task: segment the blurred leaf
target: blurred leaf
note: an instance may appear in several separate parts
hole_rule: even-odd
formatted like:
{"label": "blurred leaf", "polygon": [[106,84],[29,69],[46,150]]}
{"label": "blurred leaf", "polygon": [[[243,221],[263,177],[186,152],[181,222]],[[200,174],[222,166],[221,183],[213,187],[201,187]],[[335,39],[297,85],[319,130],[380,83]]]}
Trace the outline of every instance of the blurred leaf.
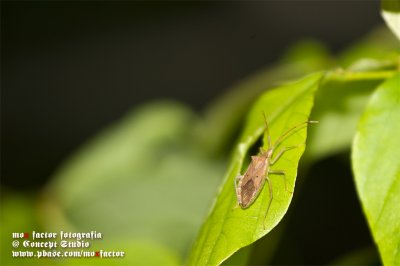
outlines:
{"label": "blurred leaf", "polygon": [[[2,188],[2,196],[0,204],[1,212],[1,217],[0,222],[1,226],[0,235],[0,265],[47,265],[52,264],[47,260],[39,260],[35,258],[30,259],[24,258],[13,258],[11,255],[13,250],[16,251],[25,251],[28,250],[21,245],[17,248],[12,248],[12,241],[16,239],[12,239],[12,233],[22,233],[36,231],[42,231],[36,220],[35,210],[36,200],[32,192],[18,193]],[[30,249],[31,252],[36,249]]]}
{"label": "blurred leaf", "polygon": [[381,3],[381,8],[386,11],[395,12],[400,12],[400,1],[398,0],[382,0]]}
{"label": "blurred leaf", "polygon": [[177,266],[182,265],[181,256],[175,251],[155,242],[143,240],[142,241],[134,240],[130,241],[125,239],[121,239],[123,240],[104,243],[108,241],[97,242],[99,241],[93,241],[89,251],[105,250],[103,251],[125,251],[125,256],[117,258],[102,258],[98,257],[84,258],[74,258],[61,260],[60,263],[68,265],[86,265],[90,266],[95,265],[106,265],[110,266],[127,265],[136,265],[157,266],[161,265],[166,266]]}
{"label": "blurred leaf", "polygon": [[331,155],[349,148],[355,132],[357,124],[372,91],[385,79],[394,75],[398,66],[399,51],[400,45],[386,29],[377,29],[371,33],[363,40],[357,43],[342,53],[339,57],[339,63],[343,64],[348,69],[344,70],[339,69],[329,72],[316,95],[315,105],[311,114],[312,119],[321,121],[318,127],[311,127],[309,132],[310,140],[308,148],[305,155],[306,159],[314,160]]}
{"label": "blurred leaf", "polygon": [[398,60],[400,48],[400,43],[392,33],[385,27],[379,27],[371,32],[365,37],[348,48],[338,55],[337,59],[340,66],[344,68],[354,68],[354,65],[360,65],[360,61],[370,60],[374,60],[375,62],[373,66],[375,71],[376,67],[377,61],[382,65],[391,65],[392,68],[398,66]]}
{"label": "blurred leaf", "polygon": [[[221,263],[239,249],[252,243],[266,234],[274,228],[284,216],[290,204],[292,194],[286,191],[283,178],[278,176],[271,177],[273,186],[274,198],[267,216],[264,222],[265,213],[269,200],[268,190],[264,187],[255,202],[248,209],[242,209],[238,206],[234,186],[234,178],[242,171],[249,156],[248,151],[262,135],[265,128],[263,112],[268,116],[272,142],[278,138],[282,133],[297,124],[307,120],[313,104],[313,96],[323,74],[319,73],[309,76],[297,82],[288,84],[263,94],[252,107],[248,117],[219,195],[211,213],[205,222],[190,255],[189,265],[217,265]],[[297,170],[298,162],[304,150],[304,145],[283,155],[272,169],[285,169],[289,189],[293,191]],[[306,129],[298,131],[286,139],[281,146],[289,146],[298,145],[305,142],[306,136]]]}
{"label": "blurred leaf", "polygon": [[[201,151],[194,148],[188,136],[188,130],[193,123],[194,118],[190,111],[176,103],[154,103],[134,111],[86,145],[62,167],[46,191],[45,198],[41,206],[47,222],[46,228],[65,228],[76,231],[86,231],[95,230],[104,234],[101,245],[116,243],[128,246],[135,240],[135,248],[142,241],[146,250],[149,242],[160,246],[156,250],[170,250],[184,257],[205,215],[222,173],[223,162],[206,158]],[[135,257],[135,264],[147,264],[146,255],[137,253],[140,248],[130,250],[126,249],[127,256]],[[155,259],[163,254],[153,254]],[[141,257],[145,259],[141,262],[136,260]]]}
{"label": "blurred leaf", "polygon": [[333,62],[331,57],[330,52],[326,46],[320,42],[312,39],[306,39],[299,41],[292,45],[290,45],[286,52],[282,56],[279,62],[280,66],[287,67],[291,65],[292,70],[298,70],[293,73],[299,75],[302,71],[308,73],[311,71],[316,70],[327,67],[330,67]]}
{"label": "blurred leaf", "polygon": [[400,0],[381,0],[382,14],[383,18],[384,18],[386,23],[388,26],[393,32],[397,37],[400,41]]}
{"label": "blurred leaf", "polygon": [[400,74],[383,83],[374,93],[358,125],[357,132],[353,144],[352,160],[357,190],[360,198],[370,227],[375,241],[377,243],[384,265],[399,265],[400,263],[400,183],[400,153],[398,147],[400,147]]}
{"label": "blurred leaf", "polygon": [[346,254],[345,255],[338,258],[329,264],[330,265],[364,265],[362,266],[369,265],[380,265],[381,263],[379,259],[379,255],[376,249],[377,248],[370,246],[372,247],[367,247],[355,250]]}
{"label": "blurred leaf", "polygon": [[263,69],[238,82],[228,89],[226,93],[210,104],[204,115],[204,119],[196,126],[195,131],[201,140],[202,147],[206,149],[212,154],[220,154],[232,147],[234,140],[249,107],[256,98],[267,89],[272,87],[284,81],[296,79],[314,72],[331,67],[332,60],[326,48],[321,44],[315,41],[309,40],[305,40],[290,46],[283,58],[277,65]]}
{"label": "blurred leaf", "polygon": [[377,79],[368,80],[366,79],[362,80],[334,79],[327,77],[322,84],[315,97],[315,104],[311,115],[311,119],[320,121],[318,126],[310,128],[309,134],[310,138],[309,145],[304,156],[309,160],[315,160],[349,149],[350,145],[356,130],[356,126],[372,91],[382,82],[382,77]]}

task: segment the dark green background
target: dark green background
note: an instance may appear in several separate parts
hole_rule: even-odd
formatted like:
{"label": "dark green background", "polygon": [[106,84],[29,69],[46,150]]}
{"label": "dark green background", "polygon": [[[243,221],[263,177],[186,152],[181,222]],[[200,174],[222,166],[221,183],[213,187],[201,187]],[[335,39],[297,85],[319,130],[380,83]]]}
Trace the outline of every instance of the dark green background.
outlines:
{"label": "dark green background", "polygon": [[325,44],[334,52],[339,51],[369,32],[374,25],[381,24],[378,1],[311,1],[199,2],[98,2],[2,1],[1,16],[1,72],[1,110],[2,184],[13,187],[28,188],[41,186],[65,158],[88,138],[138,104],[155,98],[171,98],[180,100],[200,110],[230,85],[265,66],[279,59],[286,48],[299,39],[313,38]]}
{"label": "dark green background", "polygon": [[[64,159],[100,130],[133,108],[152,99],[171,98],[184,102],[199,112],[233,83],[278,60],[286,49],[298,40],[312,38],[321,41],[334,53],[341,51],[382,23],[378,1],[315,1],[193,2],[34,2],[2,1],[1,6],[1,88],[1,186],[23,192],[39,191]],[[368,245],[372,242],[354,190],[347,152],[315,164],[309,171],[311,176],[305,180],[301,194],[296,194],[289,212],[288,226],[280,246],[273,260],[275,264],[303,263],[308,264],[329,262],[346,252]],[[262,257],[263,245],[262,240],[256,243],[252,260],[257,262],[257,256]]]}

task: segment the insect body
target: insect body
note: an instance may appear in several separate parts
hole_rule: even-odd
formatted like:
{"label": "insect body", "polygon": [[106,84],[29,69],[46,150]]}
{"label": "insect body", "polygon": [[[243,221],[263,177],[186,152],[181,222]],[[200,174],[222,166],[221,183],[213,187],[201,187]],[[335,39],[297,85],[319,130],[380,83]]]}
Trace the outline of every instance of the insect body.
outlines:
{"label": "insect body", "polygon": [[260,154],[256,156],[252,156],[250,164],[244,175],[240,175],[235,178],[235,186],[238,203],[242,208],[247,208],[254,202],[266,182],[268,183],[269,193],[270,198],[265,216],[267,215],[273,198],[272,184],[269,178],[269,174],[275,174],[282,175],[284,178],[286,191],[287,191],[286,176],[283,170],[271,170],[269,166],[273,166],[286,151],[299,147],[300,145],[288,147],[284,147],[274,156],[274,151],[285,138],[292,134],[298,129],[309,123],[319,123],[316,121],[306,121],[293,127],[280,136],[272,146],[267,121],[265,117],[266,126],[267,142],[268,147],[267,150],[260,149]]}
{"label": "insect body", "polygon": [[251,156],[251,162],[247,170],[243,176],[236,176],[236,191],[239,205],[243,208],[247,208],[249,206],[253,203],[268,177],[270,163],[271,157],[271,151],[267,152],[262,152],[260,156]]}

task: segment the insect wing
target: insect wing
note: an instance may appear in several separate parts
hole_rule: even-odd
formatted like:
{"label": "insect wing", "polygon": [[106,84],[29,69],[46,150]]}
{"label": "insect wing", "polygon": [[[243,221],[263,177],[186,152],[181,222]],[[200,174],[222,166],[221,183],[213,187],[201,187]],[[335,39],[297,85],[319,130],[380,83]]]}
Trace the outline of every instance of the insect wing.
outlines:
{"label": "insect wing", "polygon": [[255,199],[262,188],[264,182],[267,169],[267,159],[263,156],[252,156],[252,161],[249,166],[242,180],[241,185],[241,206],[244,208],[248,207]]}

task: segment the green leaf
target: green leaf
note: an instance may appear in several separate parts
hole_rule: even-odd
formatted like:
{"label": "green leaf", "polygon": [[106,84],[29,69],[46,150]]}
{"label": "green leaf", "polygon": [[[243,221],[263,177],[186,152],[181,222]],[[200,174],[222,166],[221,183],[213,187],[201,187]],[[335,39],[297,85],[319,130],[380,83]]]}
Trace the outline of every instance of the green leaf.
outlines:
{"label": "green leaf", "polygon": [[360,60],[364,61],[366,60],[375,61],[374,65],[391,65],[395,68],[398,64],[398,56],[400,48],[400,43],[397,38],[393,35],[387,27],[380,27],[375,29],[369,33],[363,38],[339,54],[337,58],[338,64],[343,68],[354,68],[354,66],[360,65]]}
{"label": "green leaf", "polygon": [[[1,213],[0,220],[1,227],[0,234],[0,265],[9,265],[7,266],[15,265],[19,266],[26,265],[51,265],[50,260],[39,260],[35,258],[30,259],[26,258],[18,258],[12,257],[12,251],[26,251],[21,242],[25,239],[16,239],[20,241],[20,246],[17,248],[13,248],[12,243],[15,240],[12,236],[13,233],[20,233],[36,231],[42,232],[44,230],[38,224],[37,217],[35,210],[37,198],[32,191],[18,192],[2,187],[2,192],[0,204]],[[33,248],[29,250],[35,252],[41,248]]]}
{"label": "green leaf", "polygon": [[[111,249],[117,245],[126,245],[127,256],[134,257],[135,263],[126,263],[130,265],[142,265],[149,262],[148,254],[153,261],[170,261],[178,254],[179,260],[183,260],[207,211],[222,174],[224,163],[218,160],[209,160],[201,151],[194,148],[189,135],[189,129],[193,123],[194,117],[188,109],[176,103],[166,102],[159,102],[147,105],[134,111],[97,136],[74,155],[59,171],[46,191],[45,200],[40,204],[47,230],[62,230],[79,231],[95,230],[105,234],[100,247],[107,246]],[[153,249],[154,254],[141,252],[141,256],[135,255],[136,250],[150,250],[148,242],[158,246]],[[127,247],[134,243],[134,249]]]}
{"label": "green leaf", "polygon": [[201,142],[201,146],[214,155],[227,153],[231,147],[247,111],[256,98],[268,88],[276,86],[283,81],[290,80],[295,80],[311,73],[332,67],[332,60],[326,48],[321,44],[315,41],[309,40],[305,40],[289,47],[280,62],[276,65],[262,69],[238,82],[226,90],[227,92],[212,102],[208,107],[204,115],[204,119],[195,128],[195,132]]}
{"label": "green leaf", "polygon": [[352,161],[357,190],[374,239],[378,246],[382,260],[385,265],[400,265],[400,259],[400,149],[400,122],[400,74],[384,82],[374,93],[358,125],[357,132],[354,139],[352,151]]}
{"label": "green leaf", "polygon": [[382,0],[381,2],[381,6],[383,10],[387,11],[396,12],[400,12],[400,1],[398,0]]}
{"label": "green leaf", "polygon": [[[235,151],[224,182],[211,213],[205,222],[198,236],[189,259],[189,265],[217,265],[221,263],[239,249],[248,245],[270,232],[280,221],[288,209],[292,196],[290,192],[286,191],[283,177],[270,175],[274,196],[266,221],[264,218],[269,201],[268,189],[264,187],[255,202],[248,209],[242,209],[238,206],[234,186],[234,178],[246,168],[249,156],[254,154],[248,154],[249,150],[256,142],[264,132],[265,126],[263,111],[267,115],[270,128],[272,143],[283,133],[295,125],[308,120],[313,103],[313,96],[323,74],[319,73],[309,76],[297,82],[285,85],[276,89],[269,91],[261,96],[252,107]],[[293,191],[299,160],[304,150],[304,145],[299,147],[285,153],[274,166],[273,170],[285,170],[288,189]],[[303,144],[306,139],[306,130],[302,129],[286,138],[280,147]],[[266,148],[266,140],[263,147]]]}
{"label": "green leaf", "polygon": [[[358,122],[372,91],[381,83],[385,76],[374,76],[373,73],[362,73],[365,75],[360,79],[354,79],[350,72],[345,71],[339,74],[334,72],[327,75],[321,85],[317,93],[311,117],[316,120],[321,121],[319,125],[310,128],[309,132],[310,140],[305,156],[307,161],[313,161],[349,149],[356,130],[356,126]],[[352,74],[357,75],[357,73]]]}
{"label": "green leaf", "polygon": [[400,40],[400,0],[382,0],[382,15],[390,29],[392,30],[399,40]]}

